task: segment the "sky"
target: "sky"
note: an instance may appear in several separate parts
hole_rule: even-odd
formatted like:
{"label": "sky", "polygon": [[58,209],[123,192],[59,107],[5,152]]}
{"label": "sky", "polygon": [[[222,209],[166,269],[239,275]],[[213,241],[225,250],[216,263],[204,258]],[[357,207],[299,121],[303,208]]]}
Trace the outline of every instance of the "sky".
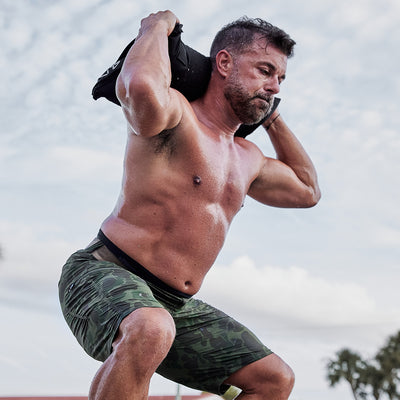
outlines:
{"label": "sky", "polygon": [[[396,0],[370,1],[320,0],[218,0],[188,1],[156,0],[142,1],[108,0],[0,0],[0,83],[0,243],[2,255],[0,262],[0,395],[87,395],[91,379],[101,364],[84,354],[63,320],[58,302],[57,283],[63,263],[70,254],[90,242],[113,207],[119,191],[127,128],[120,108],[102,99],[94,101],[90,92],[98,77],[114,62],[127,43],[136,36],[141,19],[153,11],[172,9],[184,24],[183,42],[207,55],[212,39],[221,26],[241,16],[261,17],[287,31],[296,41],[295,56],[289,60],[287,77],[281,88],[281,115],[311,155],[318,173],[323,198],[316,207],[304,210],[265,207],[249,198],[233,223],[224,246],[197,297],[217,306],[245,324],[292,367],[297,377],[291,400],[351,400],[351,393],[345,383],[330,389],[325,378],[325,364],[340,348],[347,347],[371,358],[386,339],[400,329],[399,295],[400,267],[400,194],[399,75],[400,3]],[[175,394],[176,385],[155,375],[151,384],[151,394]],[[262,127],[248,137],[269,157],[275,154]],[[181,393],[193,394],[192,390],[182,388]]]}

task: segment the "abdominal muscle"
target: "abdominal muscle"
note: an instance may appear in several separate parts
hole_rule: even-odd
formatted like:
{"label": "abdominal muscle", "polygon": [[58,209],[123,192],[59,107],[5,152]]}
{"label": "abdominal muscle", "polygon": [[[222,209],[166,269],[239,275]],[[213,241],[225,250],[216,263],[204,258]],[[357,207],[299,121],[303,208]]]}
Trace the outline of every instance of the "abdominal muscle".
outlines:
{"label": "abdominal muscle", "polygon": [[251,182],[255,178],[257,169],[254,165],[254,159],[260,159],[259,151],[249,155],[249,143],[243,139],[226,139],[206,130],[201,131],[193,124],[189,126],[182,123],[170,138],[170,145],[160,149],[157,145],[157,138],[146,139],[133,134],[129,135],[125,160],[124,176],[120,197],[114,210],[101,227],[106,236],[123,251],[168,285],[182,292],[192,295],[198,291],[206,274],[214,262],[222,247],[232,219],[241,208]]}
{"label": "abdominal muscle", "polygon": [[102,230],[109,239],[123,251],[168,285],[182,292],[192,295],[198,291],[206,274],[214,262],[223,244],[233,216],[240,209],[242,198],[237,204],[234,211],[228,206],[229,211],[212,196],[207,196],[206,182],[201,182],[202,187],[197,187],[196,178],[202,179],[197,175],[193,177],[188,174],[180,177],[178,181],[186,178],[186,186],[181,183],[155,184],[151,190],[140,185],[131,184],[126,187],[135,187],[135,191],[129,191],[125,190],[112,214],[102,223]]}

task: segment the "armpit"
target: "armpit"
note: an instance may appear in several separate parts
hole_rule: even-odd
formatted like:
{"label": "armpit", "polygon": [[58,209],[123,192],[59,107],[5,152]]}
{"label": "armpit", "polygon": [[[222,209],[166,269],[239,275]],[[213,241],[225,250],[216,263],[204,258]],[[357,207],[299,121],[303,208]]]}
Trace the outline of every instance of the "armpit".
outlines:
{"label": "armpit", "polygon": [[175,128],[171,129],[166,129],[156,136],[151,139],[154,141],[154,152],[157,154],[164,153],[168,156],[172,156],[175,152],[176,148],[176,140],[175,136],[176,130]]}

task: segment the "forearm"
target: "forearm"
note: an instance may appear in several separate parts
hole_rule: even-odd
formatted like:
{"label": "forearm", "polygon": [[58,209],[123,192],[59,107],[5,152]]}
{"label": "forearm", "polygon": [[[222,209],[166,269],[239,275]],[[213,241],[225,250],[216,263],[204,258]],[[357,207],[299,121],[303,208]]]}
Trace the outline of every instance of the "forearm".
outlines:
{"label": "forearm", "polygon": [[126,57],[117,83],[117,89],[119,96],[129,98],[136,94],[140,93],[142,87],[145,92],[153,90],[162,102],[162,100],[171,83],[171,72],[170,61],[168,53],[168,36],[174,28],[178,20],[174,14],[168,11],[152,14],[148,17],[142,20],[140,30],[134,44],[131,48]]}
{"label": "forearm", "polygon": [[123,65],[120,75],[120,79],[123,86],[121,90],[125,90],[127,96],[130,97],[141,84],[148,84],[157,88],[168,88],[171,81],[171,76],[170,63],[168,53],[168,41],[167,30],[161,26],[154,26],[143,32],[139,31],[139,35],[127,56]]}
{"label": "forearm", "polygon": [[148,137],[156,135],[166,129],[171,129],[179,123],[180,117],[180,111],[177,106],[176,96],[172,92],[170,87],[171,81],[171,70],[168,49],[168,36],[173,30],[178,20],[173,13],[166,11],[153,14],[142,20],[139,34],[127,55],[117,80],[116,89],[117,95],[130,127],[135,134]]}
{"label": "forearm", "polygon": [[318,183],[317,174],[314,166],[310,158],[299,141],[283,120],[283,119],[277,110],[263,125],[269,136],[276,153],[277,159],[284,163],[292,169],[300,181],[313,190],[317,199],[320,199],[320,191]]}

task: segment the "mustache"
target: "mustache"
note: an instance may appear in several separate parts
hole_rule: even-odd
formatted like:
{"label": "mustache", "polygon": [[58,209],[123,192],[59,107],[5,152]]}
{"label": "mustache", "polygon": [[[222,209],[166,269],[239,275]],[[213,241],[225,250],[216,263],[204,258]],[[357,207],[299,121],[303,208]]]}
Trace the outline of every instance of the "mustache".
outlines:
{"label": "mustache", "polygon": [[268,102],[268,103],[272,103],[273,102],[274,96],[272,95],[257,94],[253,97],[254,99],[259,98]]}
{"label": "mustache", "polygon": [[267,105],[264,110],[265,114],[263,115],[268,115],[268,113],[272,110],[274,102],[274,95],[270,95],[263,93],[258,93],[252,98],[257,99],[261,99],[265,101],[266,101]]}

